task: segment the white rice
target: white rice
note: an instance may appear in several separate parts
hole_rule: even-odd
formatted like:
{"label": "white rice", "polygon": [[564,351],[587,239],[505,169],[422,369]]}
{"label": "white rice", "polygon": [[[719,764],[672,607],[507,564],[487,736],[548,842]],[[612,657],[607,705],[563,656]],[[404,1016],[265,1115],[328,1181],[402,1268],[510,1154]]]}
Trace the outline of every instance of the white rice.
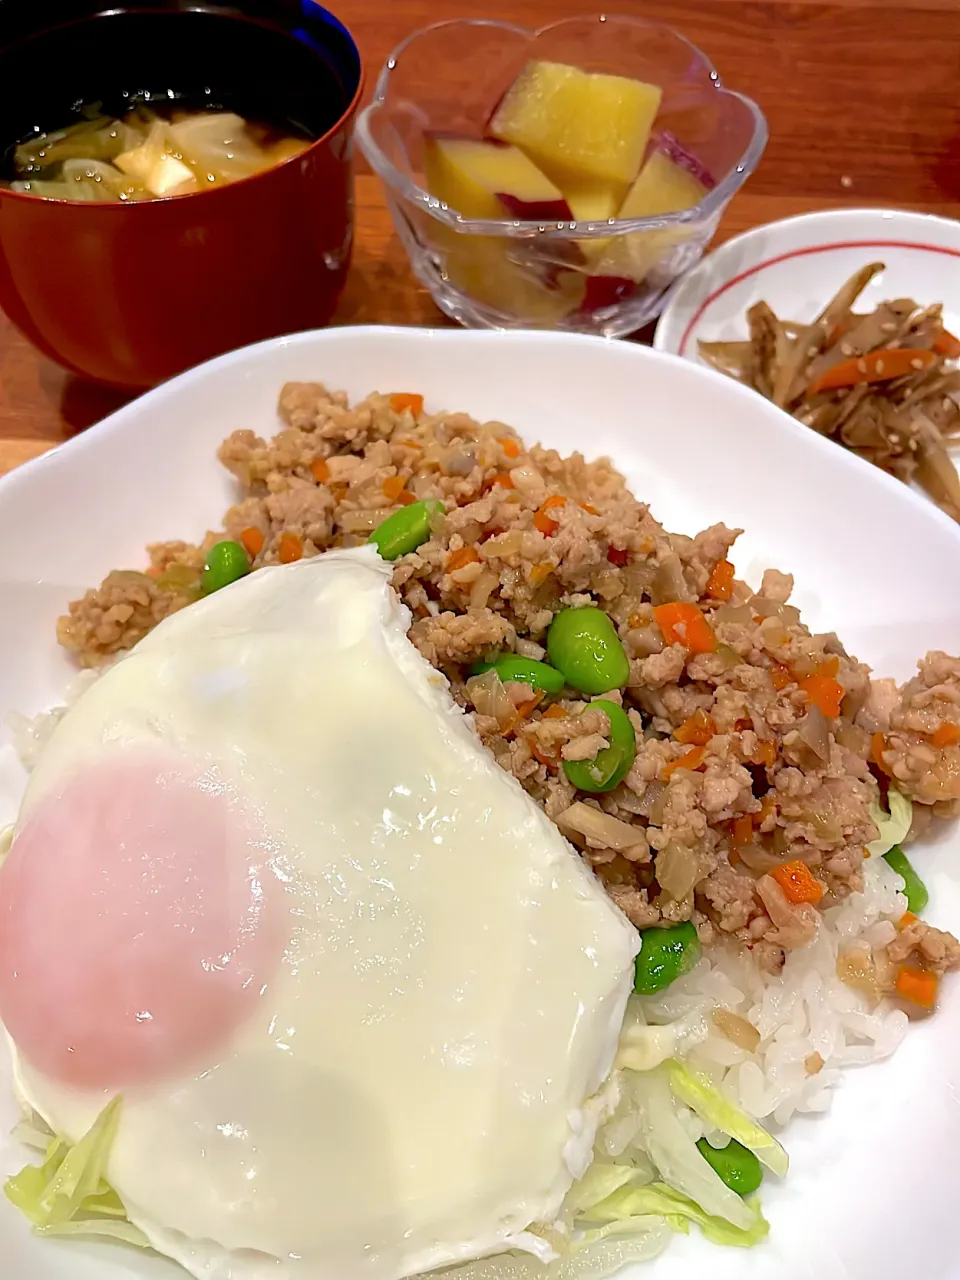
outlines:
{"label": "white rice", "polygon": [[[841,947],[859,936],[879,946],[895,937],[895,922],[907,909],[902,880],[881,857],[864,861],[864,889],[824,912],[816,940],[806,947],[789,953],[781,975],[762,973],[746,953],[716,947],[689,973],[658,995],[640,1000],[647,1021],[658,1024],[701,1014],[707,1027],[707,1037],[689,1052],[689,1062],[707,1071],[729,1097],[754,1117],[784,1125],[795,1112],[824,1112],[845,1067],[864,1065],[888,1057],[899,1046],[910,1021],[905,1013],[884,1000],[872,1008],[868,1000],[837,977],[837,958]],[[738,1047],[718,1031],[710,1016],[717,1009],[727,1009],[750,1021],[762,1038],[753,1053]],[[812,1074],[805,1063],[818,1053],[824,1065]]]}
{"label": "white rice", "polygon": [[[763,973],[746,953],[722,946],[711,949],[688,974],[659,995],[639,998],[645,1019],[652,1024],[700,1022],[707,1034],[686,1055],[691,1064],[707,1072],[730,1098],[754,1118],[784,1126],[796,1112],[825,1112],[844,1069],[880,1060],[895,1052],[909,1025],[908,1015],[885,1000],[874,1006],[836,976],[839,948],[859,937],[879,947],[896,936],[895,923],[907,909],[902,880],[881,857],[864,861],[864,889],[823,913],[816,940],[806,947],[789,953],[780,975]],[[30,773],[49,738],[66,711],[106,668],[79,673],[67,689],[64,703],[31,719],[15,712],[6,717],[24,768]],[[753,1024],[762,1039],[752,1053],[732,1043],[716,1027],[710,1015],[719,1008],[734,1012]],[[813,1074],[805,1065],[817,1053],[824,1062]],[[691,1124],[700,1125],[691,1112]]]}

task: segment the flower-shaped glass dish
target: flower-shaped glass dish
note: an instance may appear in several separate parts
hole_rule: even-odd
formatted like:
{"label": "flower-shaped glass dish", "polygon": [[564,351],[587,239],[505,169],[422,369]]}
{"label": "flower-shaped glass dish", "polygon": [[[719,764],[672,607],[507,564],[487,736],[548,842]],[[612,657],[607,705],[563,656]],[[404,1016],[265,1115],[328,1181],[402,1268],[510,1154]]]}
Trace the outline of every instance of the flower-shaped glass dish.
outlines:
{"label": "flower-shaped glass dish", "polygon": [[[447,20],[417,31],[397,47],[380,72],[373,101],[360,116],[357,135],[364,154],[384,184],[392,217],[415,271],[443,312],[471,328],[554,328],[612,336],[629,334],[656,316],[667,287],[700,259],[728,202],[757,165],[768,137],[764,116],[752,101],[723,87],[716,71],[697,48],[667,26],[627,16],[602,15],[564,20],[534,32],[508,23],[480,20]],[[436,132],[480,139],[495,107],[523,67],[532,59],[565,63],[587,71],[625,76],[660,85],[663,96],[650,144],[700,179],[706,191],[697,206],[657,216],[589,222],[558,222],[472,219],[462,216],[426,191],[423,173],[424,137]]]}

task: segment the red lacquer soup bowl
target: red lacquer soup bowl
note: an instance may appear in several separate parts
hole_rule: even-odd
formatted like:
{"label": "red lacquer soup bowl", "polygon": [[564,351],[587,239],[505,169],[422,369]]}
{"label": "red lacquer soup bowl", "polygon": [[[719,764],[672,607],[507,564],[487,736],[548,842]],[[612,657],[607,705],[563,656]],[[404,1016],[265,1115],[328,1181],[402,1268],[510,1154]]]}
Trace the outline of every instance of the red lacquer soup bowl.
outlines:
{"label": "red lacquer soup bowl", "polygon": [[0,186],[0,308],[41,351],[79,376],[124,388],[143,389],[222,352],[279,334],[323,326],[333,314],[349,265],[352,236],[352,127],[362,87],[362,65],[353,38],[336,18],[311,0],[172,0],[110,5],[102,0],[3,0],[0,9],[0,180],[12,178],[14,146],[37,131],[50,132],[76,120],[79,105],[119,116],[131,100],[228,110],[258,123],[290,127],[310,142],[303,152],[256,175],[188,194],[130,203],[50,199]]}

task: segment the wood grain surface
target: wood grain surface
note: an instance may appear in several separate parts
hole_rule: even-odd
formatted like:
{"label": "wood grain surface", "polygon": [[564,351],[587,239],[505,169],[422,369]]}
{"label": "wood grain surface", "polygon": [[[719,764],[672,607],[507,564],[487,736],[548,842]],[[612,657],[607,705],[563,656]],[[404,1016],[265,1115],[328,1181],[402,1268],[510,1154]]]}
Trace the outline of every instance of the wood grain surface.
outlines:
{"label": "wood grain surface", "polygon": [[[718,234],[717,243],[755,225],[802,212],[839,207],[886,206],[957,216],[960,211],[960,99],[956,74],[960,63],[960,0],[643,0],[621,0],[620,11],[637,11],[675,26],[710,56],[726,84],[754,98],[768,117],[771,137],[760,167],[731,205]],[[104,417],[125,401],[121,396],[71,378],[33,350],[0,313],[0,472],[10,470]],[[376,178],[358,161],[356,250],[351,274],[336,323],[448,324],[413,277],[392,227]],[[406,34],[440,16],[434,0],[332,0],[331,6],[355,33],[366,63],[368,96],[386,55]],[[586,0],[446,0],[442,16],[500,17],[533,27],[590,11]]]}

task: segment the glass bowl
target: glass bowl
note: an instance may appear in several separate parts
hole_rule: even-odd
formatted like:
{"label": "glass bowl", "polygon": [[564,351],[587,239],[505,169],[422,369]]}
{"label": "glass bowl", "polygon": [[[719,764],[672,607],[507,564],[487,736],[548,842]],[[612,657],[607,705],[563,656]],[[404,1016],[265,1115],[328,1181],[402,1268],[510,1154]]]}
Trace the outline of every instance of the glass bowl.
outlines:
{"label": "glass bowl", "polygon": [[[600,15],[562,20],[534,32],[502,21],[446,20],[414,32],[393,51],[379,75],[373,100],[358,118],[358,144],[385,187],[388,206],[414,270],[443,312],[470,328],[555,328],[614,337],[631,333],[656,316],[668,286],[700,259],[727,204],[758,163],[767,139],[766,119],[754,102],[723,87],[718,74],[701,51],[665,25],[627,16]],[[429,132],[453,133],[478,138],[504,92],[530,58],[567,63],[587,71],[617,74],[660,84],[664,93],[651,145],[698,176],[709,190],[697,206],[661,216],[579,223],[466,219],[427,192],[423,178],[423,142]]]}

